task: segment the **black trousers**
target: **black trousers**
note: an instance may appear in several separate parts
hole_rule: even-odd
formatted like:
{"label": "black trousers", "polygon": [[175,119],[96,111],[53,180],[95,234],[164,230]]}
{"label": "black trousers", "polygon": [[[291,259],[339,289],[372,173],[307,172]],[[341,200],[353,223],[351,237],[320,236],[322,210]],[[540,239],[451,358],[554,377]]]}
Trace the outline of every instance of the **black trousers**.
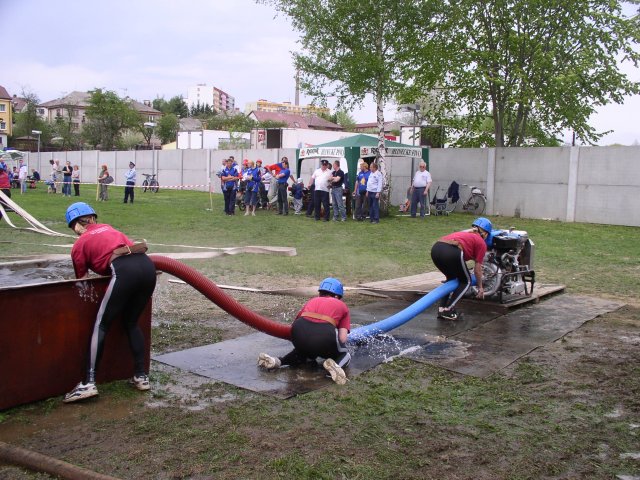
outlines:
{"label": "black trousers", "polygon": [[138,324],[138,320],[152,295],[156,284],[156,270],[153,263],[146,254],[132,254],[116,258],[111,264],[112,277],[101,304],[97,315],[89,345],[85,383],[95,382],[96,373],[102,354],[106,335],[116,317],[121,317],[127,333],[130,347],[134,360],[134,374],[139,375],[146,374],[145,363],[145,350],[144,337]]}
{"label": "black trousers", "polygon": [[278,212],[281,213],[288,214],[289,209],[287,195],[287,183],[277,183],[277,196]]}
{"label": "black trousers", "polygon": [[447,281],[454,279],[458,279],[459,283],[458,287],[448,296],[444,297],[441,301],[440,306],[447,308],[454,307],[456,303],[460,300],[471,286],[471,276],[464,260],[463,253],[457,246],[442,242],[436,242],[433,246],[431,252],[431,257],[434,264],[446,277]]}
{"label": "black trousers", "polygon": [[127,203],[129,198],[132,204],[134,201],[134,188],[135,182],[131,181],[127,181],[126,183],[125,192],[124,203]]}
{"label": "black trousers", "polygon": [[324,208],[324,219],[328,221],[330,217],[330,213],[329,192],[327,192],[316,189],[314,192],[314,197],[315,219],[320,221],[321,215],[321,209]]}
{"label": "black trousers", "polygon": [[280,358],[282,365],[296,366],[309,361],[314,361],[318,357],[326,359],[330,358],[334,359],[339,366],[345,367],[349,364],[351,357],[345,344],[341,343],[338,338],[338,331],[334,326],[326,322],[315,322],[299,316],[292,324],[292,342],[295,348],[283,357]]}

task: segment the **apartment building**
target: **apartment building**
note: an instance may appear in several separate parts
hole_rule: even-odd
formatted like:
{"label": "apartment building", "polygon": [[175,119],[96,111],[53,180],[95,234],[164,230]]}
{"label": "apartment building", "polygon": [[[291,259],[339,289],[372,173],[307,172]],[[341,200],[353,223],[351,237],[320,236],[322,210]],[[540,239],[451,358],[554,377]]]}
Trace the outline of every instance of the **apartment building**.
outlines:
{"label": "apartment building", "polygon": [[230,112],[235,110],[235,98],[229,94],[214,86],[209,86],[206,84],[198,84],[188,88],[188,93],[186,101],[187,105],[190,109],[196,105],[204,106],[208,105],[215,110],[219,112]]}
{"label": "apartment building", "polygon": [[330,109],[325,107],[320,107],[312,105],[296,105],[289,102],[281,102],[281,103],[269,101],[264,99],[261,99],[254,102],[248,102],[245,107],[245,114],[249,115],[252,112],[267,112],[300,115],[323,114],[330,115]]}
{"label": "apartment building", "polygon": [[8,146],[8,137],[12,135],[13,116],[12,103],[12,98],[4,87],[0,85],[0,151],[4,148]]}

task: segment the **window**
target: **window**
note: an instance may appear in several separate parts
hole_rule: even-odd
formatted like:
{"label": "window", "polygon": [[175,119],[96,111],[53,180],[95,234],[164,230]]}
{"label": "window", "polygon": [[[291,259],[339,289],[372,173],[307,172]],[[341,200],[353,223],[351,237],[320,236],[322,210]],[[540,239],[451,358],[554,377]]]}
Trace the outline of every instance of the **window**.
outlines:
{"label": "window", "polygon": [[6,130],[6,123],[4,122],[0,122],[0,130]]}
{"label": "window", "polygon": [[0,112],[6,112],[6,105],[4,104],[0,104]]}
{"label": "window", "polygon": [[45,109],[43,108],[38,108],[37,110],[37,114],[40,115],[44,115],[45,113]]}

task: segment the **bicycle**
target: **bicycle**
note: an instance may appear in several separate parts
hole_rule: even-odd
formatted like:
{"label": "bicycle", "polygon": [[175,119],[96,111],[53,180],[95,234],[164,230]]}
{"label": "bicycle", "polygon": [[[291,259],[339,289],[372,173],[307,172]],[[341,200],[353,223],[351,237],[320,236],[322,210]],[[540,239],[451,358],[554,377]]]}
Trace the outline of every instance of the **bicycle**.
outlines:
{"label": "bicycle", "polygon": [[436,210],[436,215],[447,215],[455,210],[458,206],[460,204],[460,208],[464,211],[477,215],[484,213],[486,206],[486,197],[479,187],[466,184],[461,184],[464,186],[469,188],[469,195],[467,199],[461,203],[461,198],[454,202],[452,200],[448,193],[443,197],[438,195],[440,188],[439,186],[435,193],[433,203]]}
{"label": "bicycle", "polygon": [[159,189],[159,184],[155,177],[156,177],[156,174],[146,174],[146,173],[142,175],[146,177],[142,184],[143,190],[143,192],[146,192],[148,188],[152,193],[157,193]]}

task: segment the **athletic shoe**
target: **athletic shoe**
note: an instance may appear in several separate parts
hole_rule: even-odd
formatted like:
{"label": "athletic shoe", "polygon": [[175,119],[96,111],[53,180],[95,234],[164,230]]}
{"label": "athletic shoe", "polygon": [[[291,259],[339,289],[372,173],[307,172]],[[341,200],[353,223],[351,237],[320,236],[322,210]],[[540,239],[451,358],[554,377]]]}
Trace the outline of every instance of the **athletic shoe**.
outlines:
{"label": "athletic shoe", "polygon": [[251,214],[252,216],[256,216],[255,211],[252,211]]}
{"label": "athletic shoe", "polygon": [[458,313],[453,309],[449,310],[445,310],[439,313],[438,317],[439,319],[450,320],[457,320],[459,317]]}
{"label": "athletic shoe", "polygon": [[94,382],[89,382],[85,384],[80,382],[72,391],[66,394],[63,400],[64,403],[69,403],[93,397],[98,395],[98,391],[96,386]]}
{"label": "athletic shoe", "polygon": [[347,380],[346,375],[344,371],[333,359],[329,358],[324,361],[323,366],[327,371],[331,377],[334,382],[340,385],[346,384]]}
{"label": "athletic shoe", "polygon": [[281,366],[281,362],[279,358],[271,356],[265,353],[260,353],[259,355],[258,366],[262,367],[269,370],[278,368]]}
{"label": "athletic shoe", "polygon": [[151,389],[149,379],[147,375],[141,375],[139,376],[135,376],[130,379],[129,382],[131,384],[137,389],[141,391],[147,391]]}
{"label": "athletic shoe", "polygon": [[251,215],[250,214],[249,210],[247,210],[244,215],[247,216]]}

